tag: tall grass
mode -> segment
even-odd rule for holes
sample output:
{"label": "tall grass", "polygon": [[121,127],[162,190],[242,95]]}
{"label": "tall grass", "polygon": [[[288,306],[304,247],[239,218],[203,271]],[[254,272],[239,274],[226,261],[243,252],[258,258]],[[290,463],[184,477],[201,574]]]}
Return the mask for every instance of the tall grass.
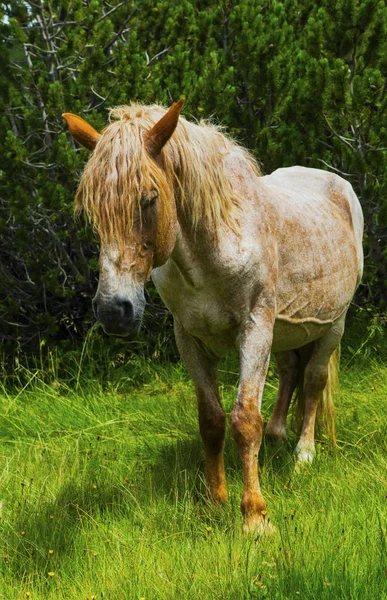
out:
{"label": "tall grass", "polygon": [[[288,446],[275,451],[263,443],[260,458],[261,484],[277,534],[269,537],[242,537],[239,505],[242,487],[240,460],[230,436],[226,444],[226,465],[230,499],[224,508],[216,508],[206,502],[204,493],[202,448],[198,432],[193,386],[180,363],[164,363],[157,352],[152,359],[93,347],[91,338],[82,350],[61,356],[52,351],[28,363],[15,365],[11,377],[4,373],[0,397],[0,499],[3,503],[0,524],[0,598],[69,599],[249,599],[387,599],[386,529],[387,525],[387,367],[380,358],[384,345],[379,332],[363,334],[349,333],[349,348],[345,348],[341,378],[341,398],[336,410],[338,446],[333,448],[322,438],[314,464],[295,475],[292,451],[297,440],[291,434]],[[237,381],[237,364],[231,359],[220,366],[220,389],[227,413],[233,408]],[[278,384],[275,368],[270,368],[263,406],[265,420],[269,419]]]}

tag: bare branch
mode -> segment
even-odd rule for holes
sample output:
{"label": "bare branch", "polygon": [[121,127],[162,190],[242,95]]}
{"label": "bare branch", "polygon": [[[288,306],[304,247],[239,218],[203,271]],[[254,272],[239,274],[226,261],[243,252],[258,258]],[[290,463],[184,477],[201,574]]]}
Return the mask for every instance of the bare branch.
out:
{"label": "bare branch", "polygon": [[[354,174],[346,173],[337,168],[336,168],[332,165],[330,165],[325,161],[322,159],[318,158],[317,160],[322,163],[330,169],[340,174],[341,176],[346,177],[355,177],[356,175]],[[307,157],[310,159],[311,161],[311,157]]]}
{"label": "bare branch", "polygon": [[113,37],[105,46],[103,50],[104,53],[106,54],[110,48],[114,45],[117,40],[119,39],[126,27],[126,26],[133,17],[137,11],[140,5],[141,1],[140,1],[130,14],[124,21],[121,26],[119,30]]}
{"label": "bare branch", "polygon": [[324,113],[323,112],[323,116],[326,123],[329,129],[333,135],[339,139],[345,144],[353,151],[354,147],[351,142],[355,142],[356,140],[351,138],[347,138],[341,135],[334,130],[328,119]]}
{"label": "bare branch", "polygon": [[131,2],[131,0],[123,0],[121,3],[111,8],[108,12],[104,14],[98,19],[97,19],[96,23],[98,23],[100,22],[109,16],[118,9],[127,4]]}
{"label": "bare branch", "polygon": [[85,114],[87,114],[104,104],[118,83],[118,80],[116,80],[111,87],[109,91],[109,92],[105,98],[100,95],[92,88],[91,89],[91,90],[97,97],[101,99],[101,102],[95,105],[90,106],[86,109],[84,111]]}
{"label": "bare branch", "polygon": [[167,48],[166,48],[155,55],[150,59],[148,54],[146,51],[145,53],[147,61],[146,66],[149,66],[152,62],[156,60],[161,56],[170,50],[170,47],[169,47]]}

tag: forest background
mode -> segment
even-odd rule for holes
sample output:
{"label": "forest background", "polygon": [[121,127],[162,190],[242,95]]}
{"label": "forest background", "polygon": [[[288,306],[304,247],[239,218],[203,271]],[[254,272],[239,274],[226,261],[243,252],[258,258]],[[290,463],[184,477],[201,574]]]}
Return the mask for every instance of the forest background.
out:
{"label": "forest background", "polygon": [[[33,351],[46,342],[72,345],[84,337],[93,321],[90,300],[96,288],[99,249],[89,225],[73,218],[73,197],[88,153],[74,144],[61,115],[64,111],[79,114],[98,130],[106,126],[109,107],[134,101],[167,105],[185,95],[184,115],[189,118],[209,118],[225,126],[226,131],[251,150],[260,161],[264,173],[295,164],[332,170],[350,181],[361,201],[365,217],[365,273],[355,304],[371,315],[385,311],[387,298],[387,13],[385,2],[345,0],[272,0],[213,1],[181,0],[65,0],[61,2],[12,0],[0,4],[0,336],[7,353],[18,349]],[[158,301],[154,289],[149,289],[150,317],[145,321],[145,334],[154,352],[155,339],[170,336],[170,319]]]}

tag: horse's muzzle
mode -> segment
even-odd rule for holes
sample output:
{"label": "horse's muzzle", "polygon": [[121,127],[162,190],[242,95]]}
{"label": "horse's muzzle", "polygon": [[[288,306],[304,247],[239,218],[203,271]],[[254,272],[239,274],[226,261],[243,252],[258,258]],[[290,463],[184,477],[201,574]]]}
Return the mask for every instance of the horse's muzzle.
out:
{"label": "horse's muzzle", "polygon": [[109,335],[134,338],[137,334],[141,324],[144,305],[136,309],[133,303],[129,299],[117,295],[110,297],[102,297],[98,294],[92,301],[93,309],[96,318],[102,325],[105,332]]}

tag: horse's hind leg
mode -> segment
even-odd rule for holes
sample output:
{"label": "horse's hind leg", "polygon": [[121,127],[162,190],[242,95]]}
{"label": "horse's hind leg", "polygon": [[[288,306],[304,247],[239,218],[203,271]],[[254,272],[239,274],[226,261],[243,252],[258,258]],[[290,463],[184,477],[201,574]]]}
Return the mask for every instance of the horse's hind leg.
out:
{"label": "horse's hind leg", "polygon": [[299,353],[295,350],[288,350],[290,351],[279,352],[275,354],[279,375],[279,388],[277,398],[272,417],[266,427],[265,434],[270,440],[277,443],[281,443],[285,442],[287,438],[286,427],[286,421],[289,408],[293,393],[297,385],[300,374],[300,358]]}
{"label": "horse's hind leg", "polygon": [[198,348],[193,340],[175,318],[174,325],[176,342],[181,356],[186,365],[195,386],[198,405],[199,421],[199,427],[205,451],[205,472],[207,492],[210,498],[218,503],[224,503],[227,499],[227,492],[224,468],[224,459],[223,455],[226,425],[226,418],[219,396],[217,378],[217,361],[208,357]]}
{"label": "horse's hind leg", "polygon": [[[304,404],[304,411],[301,431],[299,441],[296,447],[295,452],[299,463],[312,462],[315,452],[315,426],[317,410],[319,405],[323,400],[323,394],[328,397],[331,390],[327,388],[332,384],[328,380],[329,363],[340,343],[344,328],[344,321],[345,317],[336,322],[333,326],[324,336],[314,342],[310,358],[305,367],[303,388]],[[329,417],[327,413],[334,410],[331,401],[322,405],[321,409],[322,417]]]}

